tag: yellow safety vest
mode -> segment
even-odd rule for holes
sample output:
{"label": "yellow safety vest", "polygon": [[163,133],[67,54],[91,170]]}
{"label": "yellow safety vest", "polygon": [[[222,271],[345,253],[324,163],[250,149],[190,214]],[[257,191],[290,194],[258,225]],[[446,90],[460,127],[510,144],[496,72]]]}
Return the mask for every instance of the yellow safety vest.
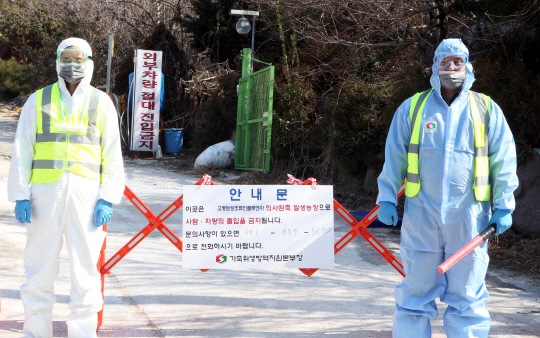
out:
{"label": "yellow safety vest", "polygon": [[[475,138],[475,178],[473,188],[477,201],[490,201],[491,189],[489,174],[488,141],[488,130],[491,108],[491,100],[487,95],[469,91],[469,98]],[[421,126],[422,113],[428,98],[434,89],[432,89],[414,95],[411,102],[410,113],[412,132],[408,153],[408,166],[406,176],[405,196],[412,197],[417,195],[421,187],[419,172],[419,142]]]}
{"label": "yellow safety vest", "polygon": [[101,125],[101,104],[106,95],[92,86],[89,92],[89,103],[81,108],[78,112],[73,111],[71,116],[76,122],[84,112],[84,117],[82,124],[87,126],[86,133],[82,134],[59,132],[56,126],[66,122],[62,119],[60,90],[57,82],[36,92],[36,109],[38,119],[36,141],[32,169],[32,183],[49,183],[57,181],[62,175],[65,170],[101,182],[101,165],[102,161],[100,123]]}

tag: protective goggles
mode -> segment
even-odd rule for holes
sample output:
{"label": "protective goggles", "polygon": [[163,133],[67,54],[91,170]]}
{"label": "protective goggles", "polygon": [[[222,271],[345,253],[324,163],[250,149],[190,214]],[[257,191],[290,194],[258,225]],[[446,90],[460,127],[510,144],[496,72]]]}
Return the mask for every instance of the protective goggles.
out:
{"label": "protective goggles", "polygon": [[447,69],[451,66],[449,65],[453,65],[454,69],[458,70],[466,66],[466,63],[462,60],[460,61],[450,61],[444,62],[446,61],[441,62],[439,66],[439,69]]}
{"label": "protective goggles", "polygon": [[[438,68],[442,69],[446,69],[450,67],[450,65],[453,65],[454,69],[458,70],[464,68],[462,67],[466,67],[468,61],[468,57],[464,55],[448,54],[442,54],[444,55],[440,55],[434,60],[436,65],[438,65]],[[450,56],[454,56],[451,59]]]}
{"label": "protective goggles", "polygon": [[87,62],[90,58],[87,52],[79,49],[62,49],[57,51],[57,60],[60,65],[65,65],[72,64],[81,65]]}

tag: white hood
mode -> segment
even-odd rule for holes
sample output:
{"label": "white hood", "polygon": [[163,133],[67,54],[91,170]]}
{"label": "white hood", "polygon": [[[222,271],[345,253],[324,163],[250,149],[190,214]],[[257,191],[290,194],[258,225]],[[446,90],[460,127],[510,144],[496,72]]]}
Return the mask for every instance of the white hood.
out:
{"label": "white hood", "polygon": [[[74,46],[79,48],[88,54],[90,58],[92,55],[92,50],[89,44],[85,40],[78,38],[68,38],[60,43],[57,49],[57,52],[62,49],[65,49],[71,46]],[[85,72],[85,76],[79,83],[79,87],[85,91],[87,87],[89,87],[91,82],[94,68],[94,64],[93,61],[89,59],[87,62],[87,67]],[[60,88],[66,88],[65,81],[58,75],[58,80]],[[57,74],[59,74],[61,66],[56,59],[56,66]]]}
{"label": "white hood", "polygon": [[434,61],[432,68],[432,74],[430,82],[434,90],[440,94],[441,88],[438,72],[439,66],[441,61],[448,56],[458,56],[467,62],[466,67],[467,74],[462,90],[467,91],[471,88],[475,78],[473,74],[473,67],[469,60],[469,52],[467,48],[461,40],[462,39],[444,39],[439,45],[435,52]]}

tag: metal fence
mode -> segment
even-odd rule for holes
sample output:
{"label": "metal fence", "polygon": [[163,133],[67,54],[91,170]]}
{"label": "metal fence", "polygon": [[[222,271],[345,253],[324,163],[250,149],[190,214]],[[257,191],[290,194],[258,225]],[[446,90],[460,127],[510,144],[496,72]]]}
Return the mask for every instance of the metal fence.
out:
{"label": "metal fence", "polygon": [[244,49],[243,54],[243,76],[239,81],[238,96],[237,125],[235,159],[235,169],[262,171],[268,172],[270,167],[271,126],[272,122],[273,96],[274,74],[274,65],[253,73],[248,72],[251,64],[251,49]]}

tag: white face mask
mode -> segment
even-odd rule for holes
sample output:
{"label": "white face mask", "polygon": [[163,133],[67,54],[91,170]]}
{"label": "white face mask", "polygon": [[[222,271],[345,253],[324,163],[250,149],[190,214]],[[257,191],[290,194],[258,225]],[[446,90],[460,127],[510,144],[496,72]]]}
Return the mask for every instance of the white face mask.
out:
{"label": "white face mask", "polygon": [[467,72],[449,71],[438,71],[439,79],[442,87],[449,90],[454,90],[460,88],[463,84],[465,80]]}

